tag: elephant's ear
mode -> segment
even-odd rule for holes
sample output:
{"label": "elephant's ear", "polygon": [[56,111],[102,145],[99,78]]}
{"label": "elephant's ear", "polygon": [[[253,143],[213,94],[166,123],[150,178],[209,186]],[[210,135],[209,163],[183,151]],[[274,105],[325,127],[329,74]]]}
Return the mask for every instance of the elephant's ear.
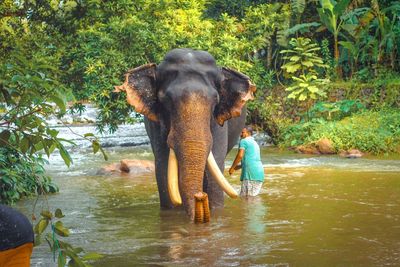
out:
{"label": "elephant's ear", "polygon": [[126,91],[127,97],[127,102],[134,107],[135,111],[144,115],[150,119],[154,121],[158,121],[156,109],[157,97],[155,85],[156,79],[156,64],[150,63],[152,64],[147,64],[128,71],[125,76],[125,82],[120,86],[116,86],[114,92]]}
{"label": "elephant's ear", "polygon": [[220,102],[216,107],[214,113],[217,123],[222,126],[226,120],[236,117],[240,116],[243,107],[248,100],[254,99],[254,93],[256,89],[255,85],[251,83],[250,78],[243,74],[231,69],[223,67],[222,70],[222,74],[221,87],[219,91],[220,98]]}

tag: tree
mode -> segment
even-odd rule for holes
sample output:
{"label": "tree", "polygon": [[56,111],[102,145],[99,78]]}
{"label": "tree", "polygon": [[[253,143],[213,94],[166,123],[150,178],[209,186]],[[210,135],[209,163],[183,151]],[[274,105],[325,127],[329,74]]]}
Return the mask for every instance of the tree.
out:
{"label": "tree", "polygon": [[333,0],[320,0],[321,8],[317,8],[321,21],[328,30],[333,34],[334,42],[334,58],[336,63],[337,73],[341,77],[341,69],[338,63],[340,55],[339,56],[338,38],[339,34],[342,30],[344,21],[342,17],[346,9],[349,4],[350,0],[341,0],[337,2]]}

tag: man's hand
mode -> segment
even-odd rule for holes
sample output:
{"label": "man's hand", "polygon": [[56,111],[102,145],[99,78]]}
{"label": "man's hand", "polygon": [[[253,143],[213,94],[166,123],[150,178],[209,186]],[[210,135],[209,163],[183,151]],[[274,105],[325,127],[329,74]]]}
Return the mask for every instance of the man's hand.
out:
{"label": "man's hand", "polygon": [[235,170],[236,169],[231,167],[229,170],[229,174],[232,175]]}

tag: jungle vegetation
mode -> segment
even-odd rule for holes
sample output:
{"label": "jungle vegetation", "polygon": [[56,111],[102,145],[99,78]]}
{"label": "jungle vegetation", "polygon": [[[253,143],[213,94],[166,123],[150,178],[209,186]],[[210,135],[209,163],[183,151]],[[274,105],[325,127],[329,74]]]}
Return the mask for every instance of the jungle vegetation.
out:
{"label": "jungle vegetation", "polygon": [[[385,0],[178,0],[19,0],[2,0],[0,7],[0,203],[12,203],[25,196],[55,192],[59,189],[43,171],[47,156],[57,151],[68,166],[73,162],[64,145],[70,141],[58,137],[58,131],[49,127],[46,119],[52,116],[62,117],[66,112],[80,112],[84,109],[83,102],[91,102],[98,106],[100,111],[96,123],[99,131],[115,131],[119,124],[136,122],[140,118],[125,101],[125,96],[112,93],[113,86],[120,84],[124,73],[131,68],[151,62],[159,63],[169,50],[180,47],[207,50],[215,57],[219,65],[236,69],[248,75],[257,86],[256,100],[248,104],[248,122],[267,132],[274,144],[285,147],[313,144],[322,138],[330,139],[336,152],[352,148],[375,154],[400,152],[400,1]],[[86,266],[86,262],[101,257],[95,253],[83,253],[82,248],[75,248],[58,237],[68,237],[69,231],[60,220],[64,216],[58,208],[54,213],[43,210],[35,228],[37,243],[44,235],[60,266]],[[102,152],[106,156],[94,134],[82,136],[92,143],[93,152]]]}
{"label": "jungle vegetation", "polygon": [[[58,138],[58,131],[50,128],[45,120],[50,116],[61,116],[67,112],[78,112],[82,110],[82,101],[96,104],[100,110],[96,123],[100,131],[115,131],[119,124],[135,122],[138,118],[123,96],[112,93],[113,87],[121,82],[123,75],[128,69],[151,62],[159,63],[170,48],[185,47],[209,51],[221,65],[233,68],[247,74],[257,84],[256,100],[248,105],[248,122],[267,132],[275,144],[286,147],[311,144],[324,137],[331,140],[336,151],[354,148],[373,153],[400,152],[400,2],[388,0],[242,0],[238,1],[216,0],[165,0],[161,1],[133,0],[3,0],[0,4],[0,200],[7,204],[27,195],[58,190],[42,170],[48,155],[57,150],[68,166],[72,159],[63,144],[70,141]],[[94,135],[87,135],[88,142],[92,142],[94,152],[103,150]]]}

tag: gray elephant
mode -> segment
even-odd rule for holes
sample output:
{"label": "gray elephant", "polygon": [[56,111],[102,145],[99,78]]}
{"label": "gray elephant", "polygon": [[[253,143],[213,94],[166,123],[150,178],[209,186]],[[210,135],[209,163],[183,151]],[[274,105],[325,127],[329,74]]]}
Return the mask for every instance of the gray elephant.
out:
{"label": "gray elephant", "polygon": [[116,92],[125,91],[127,95],[127,102],[134,107],[136,111],[145,116],[145,124],[155,158],[156,176],[161,208],[170,208],[183,204],[190,218],[194,219],[194,195],[199,192],[204,192],[208,194],[211,209],[224,206],[224,190],[230,197],[236,197],[237,193],[226,180],[223,175],[225,157],[235,144],[245,123],[246,108],[244,103],[254,98],[253,94],[256,89],[248,77],[236,71],[226,68],[217,66],[214,58],[207,52],[188,49],[175,49],[170,51],[159,65],[149,64],[128,71],[124,84],[115,87]]}

